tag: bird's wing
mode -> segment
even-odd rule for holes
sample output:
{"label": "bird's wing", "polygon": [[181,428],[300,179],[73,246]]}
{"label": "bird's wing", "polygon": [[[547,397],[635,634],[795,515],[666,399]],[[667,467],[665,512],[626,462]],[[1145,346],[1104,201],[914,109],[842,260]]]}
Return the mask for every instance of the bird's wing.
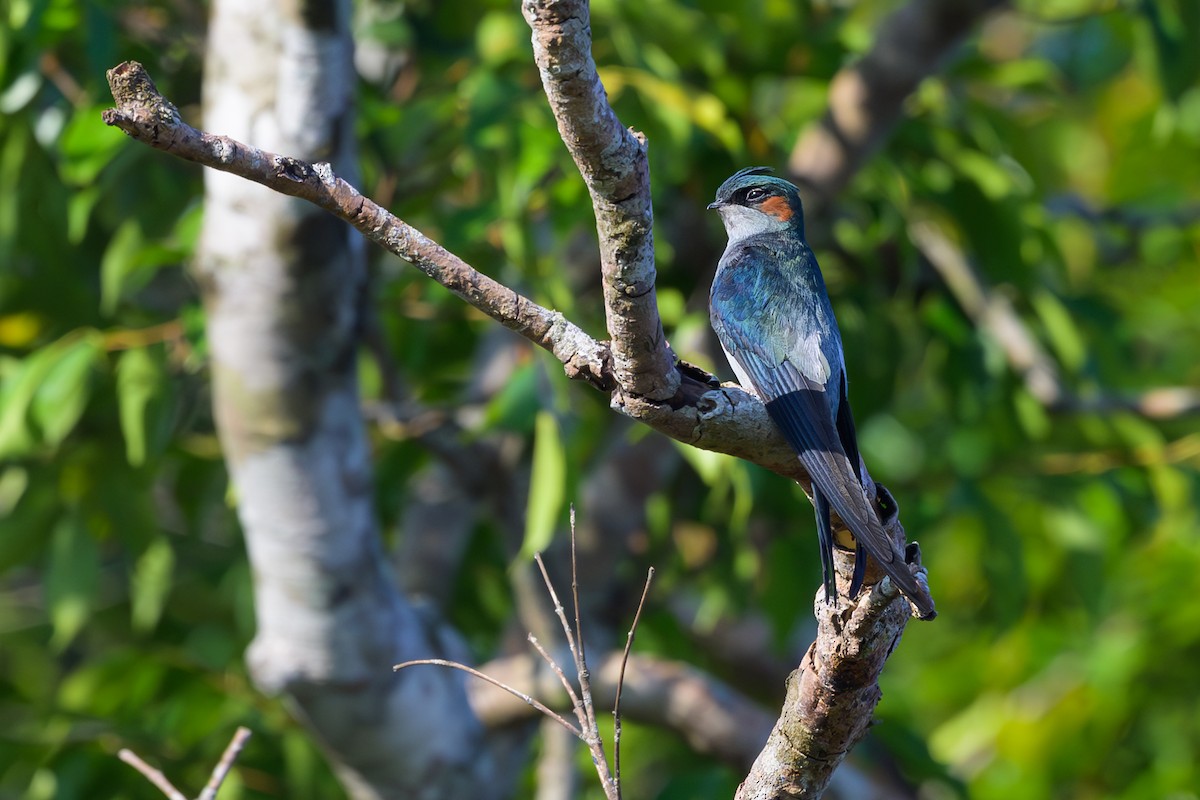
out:
{"label": "bird's wing", "polygon": [[[827,368],[801,352],[795,362],[789,356],[779,360],[765,347],[758,345],[742,321],[737,319],[714,320],[727,352],[738,364],[767,408],[769,414],[798,454],[816,487],[869,555],[880,562],[885,571],[926,617],[934,612],[932,601],[897,554],[897,550],[864,497],[857,463],[852,467],[838,428],[848,433],[857,457],[857,444],[852,434],[848,403],[840,397],[838,421],[836,425],[825,383],[817,380]],[[838,390],[844,392],[839,375]]]}
{"label": "bird's wing", "polygon": [[857,539],[863,542],[869,554],[886,564],[895,561],[894,548],[866,503],[856,468],[852,466],[834,421],[832,402],[823,382],[813,379],[821,377],[822,367],[802,355],[794,361],[786,356],[781,360],[755,341],[737,320],[723,320],[720,332],[731,358],[735,359],[791,445],[795,448],[814,482]]}

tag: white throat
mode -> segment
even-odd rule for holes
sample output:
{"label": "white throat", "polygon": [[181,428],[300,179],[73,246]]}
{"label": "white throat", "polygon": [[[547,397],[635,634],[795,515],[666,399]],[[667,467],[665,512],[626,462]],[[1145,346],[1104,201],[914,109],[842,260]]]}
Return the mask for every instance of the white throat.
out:
{"label": "white throat", "polygon": [[787,230],[790,224],[757,210],[742,205],[725,205],[718,209],[731,243],[756,234]]}

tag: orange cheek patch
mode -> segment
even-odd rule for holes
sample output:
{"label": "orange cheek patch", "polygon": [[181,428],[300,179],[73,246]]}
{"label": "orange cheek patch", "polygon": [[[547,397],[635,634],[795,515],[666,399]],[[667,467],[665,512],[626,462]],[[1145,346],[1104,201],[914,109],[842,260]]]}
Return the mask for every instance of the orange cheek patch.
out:
{"label": "orange cheek patch", "polygon": [[765,213],[783,222],[789,221],[793,217],[793,212],[785,197],[773,196],[762,202],[759,208]]}

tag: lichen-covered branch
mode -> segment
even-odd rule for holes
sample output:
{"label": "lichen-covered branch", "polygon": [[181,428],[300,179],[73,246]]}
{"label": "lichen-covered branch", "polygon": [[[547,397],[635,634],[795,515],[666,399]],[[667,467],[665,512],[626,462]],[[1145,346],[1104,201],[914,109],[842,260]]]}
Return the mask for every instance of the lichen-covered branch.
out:
{"label": "lichen-covered branch", "polygon": [[474,307],[552,353],[563,362],[570,377],[581,377],[606,390],[612,386],[607,346],[597,342],[558,313],[541,306],[478,271],[356,190],[353,186],[335,174],[329,163],[311,163],[255,148],[224,136],[202,132],[183,122],[176,108],[158,92],[151,78],[138,62],[125,62],[107,72],[117,107],[102,112],[105,123],[116,126],[137,140],[184,159],[245,178],[290,196],[302,198],[351,223],[367,238],[409,262]]}
{"label": "lichen-covered branch", "polygon": [[585,0],[524,0],[521,9],[532,30],[535,60],[561,135],[589,189],[597,221],[607,321],[612,344],[614,376],[621,392],[661,401],[674,396],[680,384],[672,353],[666,342],[658,312],[655,289],[656,274],[652,227],[653,217],[645,137],[623,127],[609,104],[592,58],[589,5]]}
{"label": "lichen-covered branch", "polygon": [[797,670],[788,678],[786,700],[766,744],[735,795],[735,800],[816,800],[821,797],[835,770],[849,751],[865,736],[882,693],[877,682],[888,657],[897,645],[908,618],[908,612],[875,587],[858,603],[839,602],[830,606],[818,595],[816,610],[819,632]]}
{"label": "lichen-covered branch", "polygon": [[[255,148],[227,137],[200,131],[183,122],[174,106],[158,92],[144,68],[136,62],[124,62],[108,72],[117,107],[103,112],[103,119],[139,141],[186,160],[259,183],[284,194],[305,199],[354,225],[370,240],[418,267],[421,271],[497,321],[551,352],[564,364],[567,376],[582,379],[604,392],[616,389],[608,343],[595,340],[559,313],[543,307],[485,275],[357,191],[324,163],[315,164]],[[733,385],[719,387],[709,374],[687,364],[672,368],[680,388],[667,401],[656,401],[645,395],[614,393],[613,408],[684,443],[750,460],[807,486],[808,478],[786,441],[771,422],[761,402]]]}

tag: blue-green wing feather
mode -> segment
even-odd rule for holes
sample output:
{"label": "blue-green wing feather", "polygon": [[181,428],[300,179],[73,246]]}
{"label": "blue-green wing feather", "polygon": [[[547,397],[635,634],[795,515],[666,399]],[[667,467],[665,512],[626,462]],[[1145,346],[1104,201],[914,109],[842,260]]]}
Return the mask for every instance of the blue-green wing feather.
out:
{"label": "blue-green wing feather", "polygon": [[[805,466],[813,482],[823,565],[832,561],[832,536],[829,531],[828,508],[836,511],[866,553],[880,562],[887,573],[911,599],[927,597],[905,564],[897,562],[893,545],[863,495],[857,461],[858,449],[840,370],[833,388],[839,394],[835,412],[827,386],[808,377],[804,372],[816,370],[813,364],[803,370],[787,358],[778,362],[767,347],[757,343],[764,338],[742,318],[721,314],[718,309],[713,315],[714,326],[730,357],[734,359]],[[852,590],[860,589],[865,562],[861,553],[856,561]],[[853,467],[847,449],[854,453]]]}

